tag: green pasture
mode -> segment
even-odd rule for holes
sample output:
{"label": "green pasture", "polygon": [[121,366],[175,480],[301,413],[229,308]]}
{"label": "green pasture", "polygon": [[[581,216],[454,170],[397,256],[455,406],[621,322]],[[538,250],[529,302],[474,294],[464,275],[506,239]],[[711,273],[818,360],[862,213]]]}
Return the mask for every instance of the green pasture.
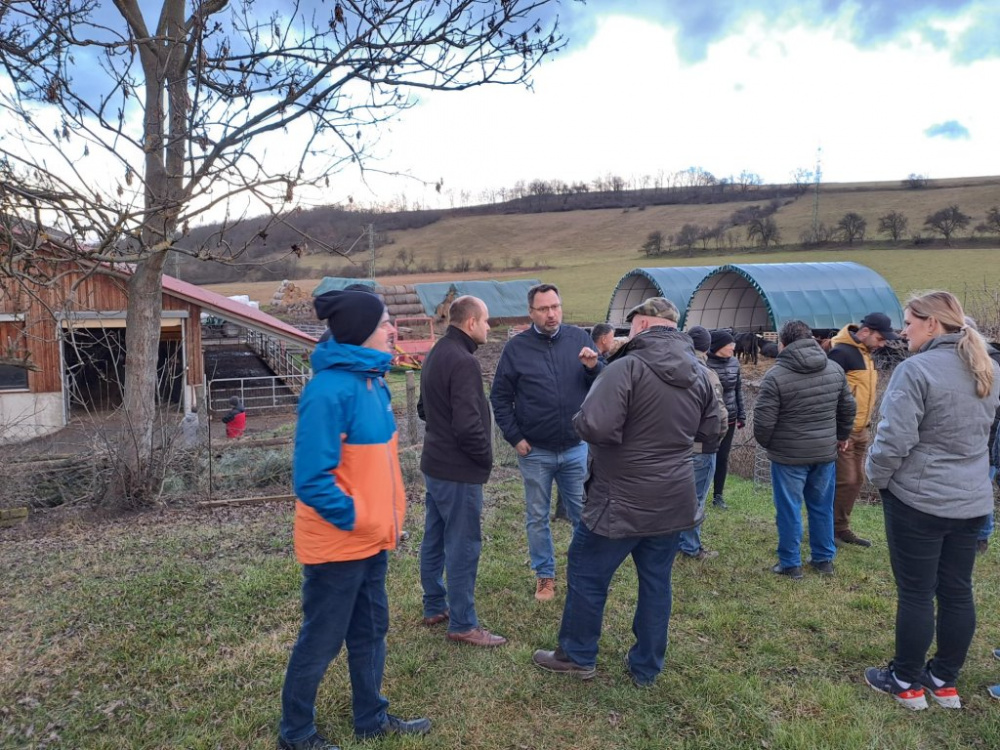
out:
{"label": "green pasture", "polygon": [[[635,570],[627,562],[611,585],[596,679],[586,684],[538,671],[529,663],[533,649],[555,647],[564,588],[552,605],[537,605],[525,547],[520,482],[502,477],[488,485],[477,602],[482,623],[511,640],[503,649],[485,651],[445,641],[443,630],[422,627],[418,561],[422,506],[414,502],[407,520],[411,538],[390,560],[391,625],[384,691],[400,716],[430,715],[434,732],[425,738],[390,738],[377,745],[385,748],[495,750],[719,749],[829,750],[972,750],[1000,748],[1000,705],[986,696],[986,685],[1000,680],[1000,665],[989,654],[1000,642],[1000,566],[995,549],[976,563],[979,628],[959,685],[967,708],[911,713],[863,684],[862,670],[891,656],[895,600],[879,507],[860,506],[853,516],[858,532],[875,540],[874,548],[842,550],[832,579],[809,574],[799,583],[770,574],[775,537],[770,496],[744,481],[732,479],[728,512],[713,512],[705,524],[705,543],[722,554],[704,563],[676,562],[673,618],[665,671],[652,689],[635,689],[623,670],[636,594]],[[236,509],[166,510],[102,523],[68,522],[43,534],[0,537],[0,748],[140,749],[171,748],[271,750],[274,746],[283,670],[298,628],[300,572],[291,554],[291,509],[285,504]],[[349,680],[343,655],[332,666],[318,699],[318,725],[347,749],[363,747],[351,737]],[[560,521],[556,526],[560,585],[570,529]]]}

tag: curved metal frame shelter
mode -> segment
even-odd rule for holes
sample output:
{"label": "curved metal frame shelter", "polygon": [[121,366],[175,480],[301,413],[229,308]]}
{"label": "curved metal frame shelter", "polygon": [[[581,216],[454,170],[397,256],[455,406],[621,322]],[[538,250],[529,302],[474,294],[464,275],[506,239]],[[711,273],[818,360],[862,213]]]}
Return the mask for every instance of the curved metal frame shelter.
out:
{"label": "curved metal frame shelter", "polygon": [[615,288],[609,306],[607,322],[617,327],[626,325],[625,316],[631,309],[649,297],[662,296],[672,301],[678,308],[683,323],[687,303],[692,294],[705,277],[719,266],[673,267],[637,268],[630,271],[621,278]]}
{"label": "curved metal frame shelter", "polygon": [[802,320],[814,328],[840,328],[850,323],[856,323],[869,313],[876,311],[886,313],[896,329],[902,327],[902,308],[895,293],[883,277],[868,267],[852,262],[813,263],[734,264],[717,267],[705,276],[690,296],[682,323],[684,327],[699,325],[709,328],[730,328],[736,331],[775,331],[787,320]]}

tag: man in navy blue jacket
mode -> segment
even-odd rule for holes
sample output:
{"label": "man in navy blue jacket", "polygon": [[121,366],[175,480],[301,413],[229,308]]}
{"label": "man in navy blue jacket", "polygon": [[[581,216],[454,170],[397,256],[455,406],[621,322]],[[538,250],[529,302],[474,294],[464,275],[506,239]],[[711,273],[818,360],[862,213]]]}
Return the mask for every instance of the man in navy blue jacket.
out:
{"label": "man in navy blue jacket", "polygon": [[525,487],[527,537],[531,564],[536,576],[536,601],[551,601],[555,593],[555,557],[549,521],[552,485],[555,480],[575,531],[580,520],[587,455],[587,448],[575,431],[572,421],[602,367],[588,334],[581,328],[562,324],[562,307],[558,289],[552,284],[539,284],[528,291],[529,316],[533,325],[509,341],[503,350],[493,382],[490,399],[496,421],[507,441],[515,448]]}

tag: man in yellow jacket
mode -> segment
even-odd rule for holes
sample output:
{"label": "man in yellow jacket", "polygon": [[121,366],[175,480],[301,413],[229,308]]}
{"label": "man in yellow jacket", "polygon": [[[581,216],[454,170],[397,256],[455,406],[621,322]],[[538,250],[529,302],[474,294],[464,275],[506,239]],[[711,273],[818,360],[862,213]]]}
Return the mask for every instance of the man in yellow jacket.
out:
{"label": "man in yellow jacket", "polygon": [[884,346],[887,341],[899,340],[888,316],[880,312],[872,312],[857,325],[850,324],[841,329],[832,340],[828,357],[842,367],[857,405],[857,411],[847,450],[839,454],[836,465],[836,488],[834,504],[834,534],[836,543],[870,547],[870,541],[856,535],[850,527],[850,517],[864,478],[864,462],[870,439],[869,426],[874,409],[878,374],[870,353]]}

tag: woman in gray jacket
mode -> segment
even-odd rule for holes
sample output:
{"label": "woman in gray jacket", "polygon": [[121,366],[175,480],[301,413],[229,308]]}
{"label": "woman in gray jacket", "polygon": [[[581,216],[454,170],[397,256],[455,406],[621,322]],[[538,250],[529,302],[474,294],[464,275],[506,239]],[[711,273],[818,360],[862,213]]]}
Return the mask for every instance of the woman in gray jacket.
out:
{"label": "woman in gray jacket", "polygon": [[[986,448],[990,427],[1000,399],[1000,370],[988,355],[985,342],[975,329],[965,325],[963,309],[956,298],[948,292],[934,292],[908,300],[904,315],[904,333],[913,356],[896,366],[881,405],[881,420],[866,462],[867,476],[881,492],[889,554],[898,594],[895,636],[895,656],[886,668],[868,667],[864,678],[872,688],[893,695],[900,704],[916,711],[927,707],[925,692],[945,708],[961,708],[956,683],[976,627],[972,580],[978,532],[993,504]],[[924,661],[936,632],[938,650],[930,661]]]}

